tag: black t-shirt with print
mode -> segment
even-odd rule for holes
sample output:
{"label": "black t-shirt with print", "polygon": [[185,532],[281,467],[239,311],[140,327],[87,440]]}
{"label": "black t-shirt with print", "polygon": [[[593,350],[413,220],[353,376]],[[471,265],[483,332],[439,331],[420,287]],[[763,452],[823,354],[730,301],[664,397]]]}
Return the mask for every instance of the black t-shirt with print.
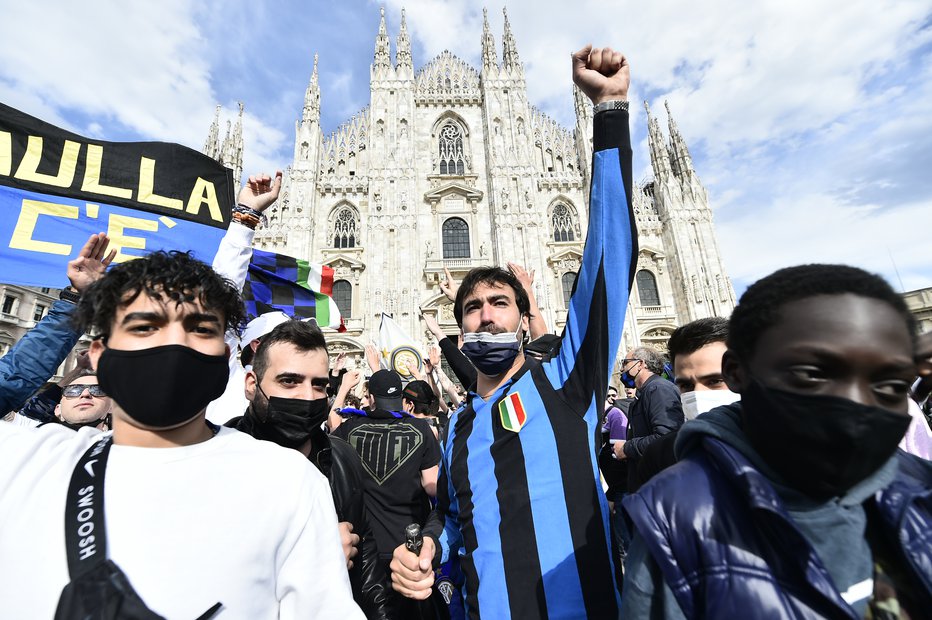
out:
{"label": "black t-shirt with print", "polygon": [[366,473],[366,507],[371,516],[370,523],[380,553],[391,554],[398,545],[403,543],[405,528],[412,523],[423,524],[429,511],[429,502],[421,483],[421,471],[438,465],[440,460],[440,447],[427,420],[412,417],[405,414],[376,410],[364,415],[351,415],[332,434],[347,441],[359,455]]}

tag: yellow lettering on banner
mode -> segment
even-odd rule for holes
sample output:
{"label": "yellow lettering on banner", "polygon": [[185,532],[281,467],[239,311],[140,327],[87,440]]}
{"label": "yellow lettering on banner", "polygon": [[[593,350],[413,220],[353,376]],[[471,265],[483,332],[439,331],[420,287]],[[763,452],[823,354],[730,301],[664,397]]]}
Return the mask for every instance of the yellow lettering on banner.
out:
{"label": "yellow lettering on banner", "polygon": [[99,145],[87,144],[87,150],[85,172],[82,187],[82,191],[128,199],[132,199],[132,190],[130,189],[113,186],[104,185],[100,183],[101,166],[103,157],[103,147]]}
{"label": "yellow lettering on banner", "polygon": [[140,163],[140,172],[138,196],[139,202],[179,210],[183,209],[184,205],[182,200],[158,195],[154,193],[155,160],[146,157],[142,157]]}
{"label": "yellow lettering on banner", "polygon": [[129,236],[124,233],[124,229],[133,229],[154,232],[158,230],[158,221],[123,215],[111,214],[109,219],[108,234],[110,241],[109,249],[118,251],[113,262],[120,263],[139,258],[139,256],[121,253],[123,248],[137,249],[144,250],[146,246],[146,239],[142,237]]}
{"label": "yellow lettering on banner", "polygon": [[69,140],[65,140],[58,174],[54,175],[39,173],[38,168],[42,157],[43,145],[43,138],[38,136],[29,136],[26,151],[20,163],[14,176],[19,179],[59,187],[70,187],[73,181],[76,167],[82,144]]}
{"label": "yellow lettering on banner", "polygon": [[209,210],[212,219],[221,223],[223,219],[217,199],[215,187],[213,183],[202,178],[198,177],[188,202],[186,211],[191,214],[196,215],[198,214],[202,205],[206,204]]}
{"label": "yellow lettering on banner", "polygon": [[9,176],[12,169],[12,145],[11,134],[8,132],[0,131],[0,175]]}
{"label": "yellow lettering on banner", "polygon": [[74,206],[24,199],[18,220],[9,245],[10,249],[18,249],[67,256],[71,254],[73,247],[69,244],[63,244],[32,239],[40,215],[72,219],[78,219],[79,213],[79,208]]}

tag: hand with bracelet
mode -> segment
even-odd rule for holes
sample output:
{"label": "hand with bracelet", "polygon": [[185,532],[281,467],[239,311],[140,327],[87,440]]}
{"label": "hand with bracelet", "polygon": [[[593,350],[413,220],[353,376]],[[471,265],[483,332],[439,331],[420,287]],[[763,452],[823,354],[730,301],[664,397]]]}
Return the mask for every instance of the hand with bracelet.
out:
{"label": "hand with bracelet", "polygon": [[255,228],[264,218],[263,212],[276,201],[280,193],[282,181],[282,171],[276,171],[274,178],[264,173],[250,176],[238,195],[233,217],[234,220],[250,228]]}

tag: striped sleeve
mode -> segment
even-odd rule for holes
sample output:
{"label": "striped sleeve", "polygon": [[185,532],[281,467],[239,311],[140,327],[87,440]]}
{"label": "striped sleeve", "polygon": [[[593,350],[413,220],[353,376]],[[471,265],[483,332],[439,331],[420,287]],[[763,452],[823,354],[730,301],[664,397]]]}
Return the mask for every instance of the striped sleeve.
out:
{"label": "striped sleeve", "polygon": [[588,410],[594,400],[599,403],[606,390],[613,364],[621,338],[637,253],[637,239],[631,199],[632,179],[630,136],[627,111],[606,111],[596,115],[594,121],[594,148],[590,194],[589,223],[582,263],[570,303],[560,349],[544,369],[554,389],[560,391],[563,399],[581,414]]}

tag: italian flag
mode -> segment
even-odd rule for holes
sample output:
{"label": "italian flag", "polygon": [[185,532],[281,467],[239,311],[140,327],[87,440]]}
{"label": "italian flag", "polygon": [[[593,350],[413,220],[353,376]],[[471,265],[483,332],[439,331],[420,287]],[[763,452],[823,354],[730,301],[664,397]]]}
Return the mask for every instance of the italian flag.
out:
{"label": "italian flag", "polygon": [[519,393],[514,393],[506,396],[498,405],[503,428],[516,433],[520,431],[527,418]]}
{"label": "italian flag", "polygon": [[321,327],[330,327],[345,331],[340,311],[333,298],[334,272],[331,267],[284,255],[255,249],[248,268],[246,281],[243,290],[243,297],[248,313],[254,317],[275,309],[280,310],[289,316],[299,319],[314,318]]}

